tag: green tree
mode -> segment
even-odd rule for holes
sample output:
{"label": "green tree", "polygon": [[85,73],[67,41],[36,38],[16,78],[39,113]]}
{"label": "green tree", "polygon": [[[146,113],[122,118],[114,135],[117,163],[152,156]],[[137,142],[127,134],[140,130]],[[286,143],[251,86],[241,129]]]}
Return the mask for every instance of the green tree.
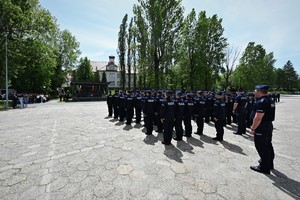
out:
{"label": "green tree", "polygon": [[61,84],[65,81],[67,73],[71,72],[75,67],[76,66],[79,55],[80,55],[79,44],[74,36],[72,36],[71,32],[67,30],[63,30],[63,31],[57,33],[57,38],[55,41],[55,52],[56,56],[57,64],[55,67],[55,73],[53,77],[52,78],[52,90],[56,91],[56,88],[61,86]]}
{"label": "green tree", "polygon": [[79,81],[92,81],[93,75],[93,73],[91,68],[90,59],[89,61],[87,57],[85,57],[80,59],[79,64],[77,71],[77,76]]}
{"label": "green tree", "polygon": [[101,81],[102,83],[106,83],[107,81],[106,75],[105,71],[103,71],[102,76],[102,80]]}
{"label": "green tree", "polygon": [[95,73],[94,71],[93,79],[94,77],[94,82],[100,82],[100,75],[98,69]]}
{"label": "green tree", "polygon": [[119,61],[121,73],[121,79],[120,81],[122,89],[125,89],[125,84],[126,80],[125,75],[126,75],[125,62],[126,46],[127,30],[127,24],[128,14],[126,14],[123,18],[122,23],[120,26],[119,36],[118,41],[118,51]]}
{"label": "green tree", "polygon": [[273,66],[276,60],[274,58],[272,53],[267,54],[265,50],[262,45],[257,45],[256,46],[254,42],[250,42],[243,53],[241,58],[240,63],[234,72],[233,77],[235,84],[240,83],[240,85],[247,90],[251,90],[255,85],[262,84],[267,84],[273,86],[275,79],[275,71]]}
{"label": "green tree", "polygon": [[283,82],[284,84],[283,83],[284,88],[285,88],[290,91],[291,91],[296,87],[297,83],[299,77],[293,66],[293,65],[290,60],[284,65],[283,69],[285,81]]}
{"label": "green tree", "polygon": [[127,45],[127,60],[128,80],[127,78],[128,82],[128,89],[131,89],[131,69],[133,56],[132,51],[134,47],[133,40],[134,29],[133,26],[133,18],[131,18],[131,20],[129,24],[128,30]]}
{"label": "green tree", "polygon": [[[141,45],[137,46],[143,48],[141,54],[141,61],[143,67],[148,65],[148,68],[144,68],[140,71],[147,75],[148,82],[148,86],[159,89],[165,74],[160,72],[167,72],[174,55],[175,50],[174,45],[178,39],[178,35],[183,17],[183,9],[181,5],[181,0],[170,0],[166,1],[156,0],[138,0],[139,5],[135,5],[134,10],[137,20],[136,26],[139,31],[138,41]],[[148,45],[143,47],[142,47],[142,43]],[[152,80],[154,80],[154,84],[152,84]],[[147,72],[143,72],[144,69]]]}
{"label": "green tree", "polygon": [[225,56],[223,60],[223,74],[224,82],[223,87],[224,89],[228,89],[232,87],[232,83],[230,79],[233,73],[236,62],[239,56],[240,52],[239,50],[235,49],[231,46],[230,46],[226,48],[225,52]]}

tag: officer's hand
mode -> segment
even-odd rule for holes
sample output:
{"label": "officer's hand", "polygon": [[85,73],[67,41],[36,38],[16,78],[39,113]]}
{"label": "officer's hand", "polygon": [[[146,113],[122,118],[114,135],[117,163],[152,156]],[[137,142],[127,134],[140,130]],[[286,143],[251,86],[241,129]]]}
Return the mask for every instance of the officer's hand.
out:
{"label": "officer's hand", "polygon": [[214,119],[213,117],[214,121],[218,121],[218,120],[215,116]]}
{"label": "officer's hand", "polygon": [[255,131],[256,130],[251,129],[250,132],[251,135],[254,135]]}
{"label": "officer's hand", "polygon": [[165,119],[163,118],[162,118],[161,121],[163,124]]}

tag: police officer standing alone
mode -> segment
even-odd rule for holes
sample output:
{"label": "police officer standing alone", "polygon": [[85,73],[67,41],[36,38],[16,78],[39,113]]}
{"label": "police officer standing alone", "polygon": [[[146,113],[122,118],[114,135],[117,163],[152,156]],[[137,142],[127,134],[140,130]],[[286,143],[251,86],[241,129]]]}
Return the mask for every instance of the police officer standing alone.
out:
{"label": "police officer standing alone", "polygon": [[270,174],[270,170],[274,168],[273,162],[274,158],[274,150],[272,144],[272,136],[273,126],[272,122],[275,117],[275,104],[273,104],[272,99],[267,95],[269,86],[267,85],[259,85],[255,87],[255,95],[256,101],[251,116],[253,118],[253,122],[251,128],[251,134],[254,134],[254,141],[256,149],[260,157],[260,164],[257,166],[250,166],[251,169],[261,173]]}
{"label": "police officer standing alone", "polygon": [[172,91],[167,91],[166,94],[166,101],[165,101],[162,103],[160,111],[161,121],[163,125],[163,129],[164,131],[163,135],[164,141],[163,139],[162,144],[169,145],[171,144],[172,136],[173,132],[173,128],[175,109],[175,105],[173,100],[172,99]]}

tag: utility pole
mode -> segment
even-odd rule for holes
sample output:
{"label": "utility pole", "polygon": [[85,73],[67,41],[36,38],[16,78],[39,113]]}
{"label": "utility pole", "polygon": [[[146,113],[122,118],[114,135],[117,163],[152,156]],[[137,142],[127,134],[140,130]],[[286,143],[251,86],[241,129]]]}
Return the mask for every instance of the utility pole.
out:
{"label": "utility pole", "polygon": [[7,42],[8,44],[7,35],[9,34],[6,34],[6,96],[5,94],[6,98],[6,109],[8,109],[8,49],[7,44],[8,46]]}

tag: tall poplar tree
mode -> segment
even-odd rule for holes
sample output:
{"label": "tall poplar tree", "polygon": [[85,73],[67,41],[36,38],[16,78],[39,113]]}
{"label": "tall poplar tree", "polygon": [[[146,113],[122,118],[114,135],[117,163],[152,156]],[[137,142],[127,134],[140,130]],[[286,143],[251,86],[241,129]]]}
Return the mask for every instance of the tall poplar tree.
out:
{"label": "tall poplar tree", "polygon": [[[139,38],[145,39],[147,41],[140,41],[147,43],[146,55],[148,58],[149,63],[149,67],[147,71],[149,86],[154,88],[159,89],[161,85],[161,81],[164,74],[159,72],[164,72],[168,68],[174,57],[174,45],[178,38],[178,33],[180,29],[183,17],[183,9],[181,5],[181,0],[169,0],[165,1],[157,0],[138,0],[139,5],[135,5],[135,13],[137,17],[137,26],[139,30],[143,29],[140,34]],[[147,35],[143,35],[146,31]],[[152,84],[152,80],[154,80],[154,84]],[[145,48],[140,46],[138,47]]]}
{"label": "tall poplar tree", "polygon": [[120,28],[118,36],[119,36],[118,41],[118,51],[119,61],[121,73],[121,79],[120,81],[122,89],[125,89],[126,78],[125,77],[126,73],[125,64],[126,46],[127,34],[127,26],[128,14],[126,14],[123,18],[122,23],[120,26]]}

